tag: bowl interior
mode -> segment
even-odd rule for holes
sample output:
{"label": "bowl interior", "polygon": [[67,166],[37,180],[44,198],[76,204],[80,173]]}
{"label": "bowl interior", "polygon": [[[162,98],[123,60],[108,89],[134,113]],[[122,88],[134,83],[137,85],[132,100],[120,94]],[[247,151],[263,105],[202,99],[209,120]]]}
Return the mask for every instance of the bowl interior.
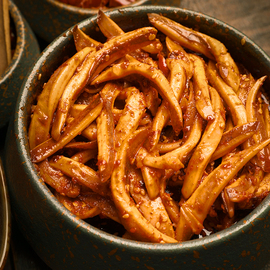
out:
{"label": "bowl interior", "polygon": [[[270,89],[270,59],[254,42],[232,27],[216,19],[191,11],[176,8],[157,6],[139,6],[141,7],[126,8],[110,11],[106,13],[112,19],[125,31],[131,30],[145,26],[150,25],[147,18],[147,13],[155,12],[164,15],[189,27],[195,28],[200,31],[216,38],[225,44],[232,56],[235,60],[242,63],[255,77],[259,77],[263,75],[268,75],[268,79],[265,83],[265,89]],[[20,93],[16,109],[17,113],[14,129],[16,134],[18,134],[17,144],[25,170],[32,179],[39,192],[45,193],[48,201],[50,202],[52,207],[64,208],[52,195],[48,188],[41,183],[37,175],[34,167],[30,160],[29,150],[27,138],[27,130],[29,123],[31,106],[42,89],[43,84],[47,81],[55,69],[62,63],[64,58],[69,57],[75,53],[75,49],[71,29],[68,29],[65,34],[60,36],[45,50],[31,71]],[[244,230],[248,230],[251,223],[256,223],[260,217],[264,217],[269,207],[270,199],[268,196],[263,203],[254,210],[245,218],[229,228],[218,233],[204,238],[185,242],[180,245],[169,244],[163,245],[140,243],[110,235],[92,227],[92,226],[81,220],[75,220],[73,215],[63,210],[65,213],[64,218],[75,223],[83,228],[87,232],[98,232],[98,235],[105,241],[117,243],[122,246],[131,246],[147,250],[176,250],[189,248],[199,246],[216,245],[217,242],[224,241],[230,237],[241,234]],[[82,30],[93,38],[103,42],[104,38],[97,29],[96,16],[79,23],[79,26]]]}

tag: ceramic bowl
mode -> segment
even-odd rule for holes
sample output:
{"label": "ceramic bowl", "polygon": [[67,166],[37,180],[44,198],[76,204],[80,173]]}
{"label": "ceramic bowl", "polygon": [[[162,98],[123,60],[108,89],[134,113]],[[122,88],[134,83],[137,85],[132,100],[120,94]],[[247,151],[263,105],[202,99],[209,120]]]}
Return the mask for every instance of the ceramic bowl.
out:
{"label": "ceramic bowl", "polygon": [[0,76],[0,128],[4,126],[9,120],[14,108],[21,85],[23,81],[26,76],[29,69],[37,59],[40,53],[39,46],[35,37],[31,29],[28,24],[23,17],[20,12],[16,5],[11,1],[9,1],[9,7],[11,19],[14,23],[16,32],[16,37],[17,39],[15,51],[11,61],[5,72]]}
{"label": "ceramic bowl", "polygon": [[[59,203],[39,177],[30,159],[27,135],[27,128],[29,124],[30,107],[43,85],[65,56],[71,56],[75,51],[73,40],[71,32],[67,31],[53,42],[45,51],[33,67],[21,90],[18,101],[14,120],[11,124],[6,144],[6,169],[11,203],[15,218],[21,230],[37,254],[53,269],[161,269],[260,269],[269,261],[270,223],[270,197],[266,198],[259,206],[243,219],[229,228],[207,237],[175,244],[158,244],[138,242],[121,238],[102,231],[77,218]],[[225,44],[235,59],[241,62],[257,77],[268,74],[268,78],[265,82],[265,89],[270,89],[270,58],[250,39],[232,27],[218,20],[196,12],[177,8],[160,6],[141,6],[111,11],[106,14],[126,31],[148,25],[147,13],[153,12],[162,14],[189,27],[193,27],[218,39]],[[97,30],[96,17],[80,22],[79,27],[93,38],[99,39],[100,34]]]}
{"label": "ceramic bowl", "polygon": [[[98,9],[94,8],[93,9],[76,7],[60,2],[56,0],[14,0],[17,5],[29,23],[34,32],[41,38],[48,42],[52,41],[70,27],[79,22],[92,16],[97,14]],[[149,3],[152,0],[138,0],[127,6],[137,6]],[[112,10],[115,8],[109,8],[105,10]]]}

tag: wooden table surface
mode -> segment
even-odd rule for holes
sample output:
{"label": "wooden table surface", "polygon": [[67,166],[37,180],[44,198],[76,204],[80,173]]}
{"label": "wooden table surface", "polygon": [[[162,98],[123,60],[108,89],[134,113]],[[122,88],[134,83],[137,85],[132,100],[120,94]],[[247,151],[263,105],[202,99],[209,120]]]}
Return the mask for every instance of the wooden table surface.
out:
{"label": "wooden table surface", "polygon": [[[158,4],[173,6],[172,5],[207,14],[221,20],[234,27],[245,34],[256,43],[270,56],[270,0],[166,0],[158,0]],[[31,248],[17,229],[15,224],[13,222],[12,239],[9,257],[4,270],[50,270],[38,257]],[[270,270],[270,263],[263,269],[264,270]],[[45,44],[41,41],[41,48],[43,48]],[[1,130],[2,134],[6,130]]]}

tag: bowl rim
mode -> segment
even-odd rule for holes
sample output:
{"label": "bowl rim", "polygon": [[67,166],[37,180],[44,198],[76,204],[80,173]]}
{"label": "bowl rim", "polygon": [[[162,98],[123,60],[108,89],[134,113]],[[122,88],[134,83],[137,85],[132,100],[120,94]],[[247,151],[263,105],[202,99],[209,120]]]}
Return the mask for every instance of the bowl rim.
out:
{"label": "bowl rim", "polygon": [[11,18],[12,19],[13,19],[16,31],[16,45],[15,50],[10,63],[3,74],[0,77],[0,85],[8,79],[12,74],[20,62],[23,56],[24,49],[26,45],[26,25],[22,16],[18,8],[13,2],[14,1],[9,1],[9,10]]}
{"label": "bowl rim", "polygon": [[[27,137],[27,132],[24,127],[24,121],[26,121],[25,110],[20,108],[26,108],[27,102],[28,90],[31,85],[31,81],[36,74],[36,69],[40,66],[44,65],[46,58],[54,48],[60,46],[71,33],[72,26],[65,33],[54,40],[43,52],[36,62],[34,66],[29,72],[22,86],[16,106],[16,118],[14,122],[14,132],[16,135],[16,140],[17,148],[20,154],[20,159],[26,173],[31,181],[34,188],[38,188],[41,193],[45,195],[47,199],[55,208],[57,212],[61,212],[63,217],[69,222],[75,223],[75,226],[90,233],[95,237],[102,238],[103,242],[110,243],[114,243],[126,248],[136,248],[155,251],[170,251],[182,249],[188,249],[201,246],[216,245],[223,239],[225,241],[231,241],[232,237],[247,231],[262,218],[265,218],[265,211],[269,210],[270,200],[270,196],[266,197],[263,202],[237,223],[219,232],[213,234],[206,237],[173,244],[169,243],[162,244],[136,241],[122,238],[100,230],[89,224],[83,220],[79,219],[62,205],[52,194],[48,187],[43,182],[39,177],[35,168],[30,159]],[[236,35],[245,38],[245,42],[253,46],[259,56],[265,58],[270,66],[270,58],[258,45],[241,32],[228,24],[213,17],[194,11],[176,7],[162,6],[140,6],[136,8],[136,12],[149,10],[149,12],[167,12],[171,10],[173,12],[180,12],[192,17],[202,16],[209,21],[222,25],[230,30]],[[119,13],[123,14],[135,8],[129,7],[124,7],[111,11],[107,11],[110,18]],[[95,24],[97,17],[96,15],[77,24],[81,28],[91,24]],[[230,235],[230,240],[226,238]]]}
{"label": "bowl rim", "polygon": [[[84,8],[75,6],[57,1],[58,0],[44,0],[54,6],[55,8],[62,9],[68,12],[73,13],[78,13],[86,15],[92,15],[97,13],[99,9],[100,8]],[[105,13],[105,11],[110,11],[116,9],[118,9],[124,7],[130,7],[142,5],[148,1],[149,0],[136,0],[128,5],[110,8],[106,8],[102,9]]]}
{"label": "bowl rim", "polygon": [[11,227],[11,211],[9,202],[8,189],[7,187],[5,175],[2,159],[0,157],[0,208],[2,212],[0,214],[3,218],[4,219],[0,220],[2,228],[0,250],[0,270],[5,265],[8,255],[10,245]]}

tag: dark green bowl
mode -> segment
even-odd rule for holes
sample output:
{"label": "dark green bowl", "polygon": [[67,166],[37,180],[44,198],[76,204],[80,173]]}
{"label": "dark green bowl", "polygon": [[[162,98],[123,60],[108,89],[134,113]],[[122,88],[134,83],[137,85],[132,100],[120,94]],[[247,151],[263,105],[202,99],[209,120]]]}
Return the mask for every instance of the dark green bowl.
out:
{"label": "dark green bowl", "polygon": [[[266,198],[254,211],[236,224],[220,232],[204,238],[176,244],[155,244],[138,242],[124,239],[106,233],[77,218],[73,215],[59,203],[39,177],[30,159],[27,135],[27,129],[29,122],[31,104],[41,90],[43,83],[47,81],[51,74],[62,62],[64,57],[72,55],[75,51],[73,40],[71,32],[67,32],[58,38],[46,49],[33,68],[20,93],[14,120],[10,126],[6,146],[6,158],[5,163],[12,208],[15,217],[21,230],[37,254],[53,269],[141,269],[241,269],[260,269],[269,261],[270,241],[270,197]],[[259,47],[247,37],[230,26],[216,19],[195,12],[177,8],[156,6],[141,6],[111,11],[106,13],[126,31],[148,25],[147,13],[152,12],[160,13],[185,25],[198,28],[200,31],[215,37],[224,42],[235,59],[242,62],[256,77],[263,75],[270,75],[270,59]],[[94,38],[99,39],[100,32],[97,32],[96,17],[80,22],[79,27]],[[269,77],[265,84],[265,89],[270,89]]]}
{"label": "dark green bowl", "polygon": [[[73,25],[82,21],[97,14],[98,9],[94,8],[92,9],[76,7],[59,2],[56,0],[14,0],[14,1],[20,9],[22,13],[25,17],[33,30],[36,34],[47,42],[51,42],[57,37]],[[138,0],[133,3],[127,6],[137,6],[147,4],[152,0]],[[115,9],[113,8],[109,8],[108,11]]]}
{"label": "dark green bowl", "polygon": [[23,81],[25,78],[29,69],[34,63],[37,59],[40,53],[39,46],[35,37],[31,29],[28,24],[23,17],[20,12],[16,5],[10,0],[9,3],[9,9],[11,17],[15,25],[17,39],[16,48],[11,62],[4,73],[0,77],[0,128],[4,126],[8,121],[14,109],[18,94]]}

